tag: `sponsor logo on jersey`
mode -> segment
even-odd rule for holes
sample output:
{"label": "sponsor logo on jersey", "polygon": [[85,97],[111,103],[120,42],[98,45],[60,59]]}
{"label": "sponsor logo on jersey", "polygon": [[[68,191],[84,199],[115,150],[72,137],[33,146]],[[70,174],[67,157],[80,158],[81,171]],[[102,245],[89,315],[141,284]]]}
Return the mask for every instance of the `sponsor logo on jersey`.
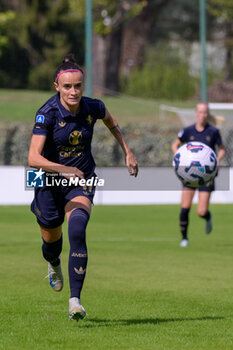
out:
{"label": "sponsor logo on jersey", "polygon": [[64,121],[58,123],[58,124],[60,127],[64,127],[66,124],[66,122],[62,122]]}
{"label": "sponsor logo on jersey", "polygon": [[78,145],[82,137],[82,132],[77,130],[74,130],[74,131],[70,133],[69,138],[69,143],[72,145]]}
{"label": "sponsor logo on jersey", "polygon": [[36,118],[36,123],[44,123],[45,119],[44,115],[37,115]]}

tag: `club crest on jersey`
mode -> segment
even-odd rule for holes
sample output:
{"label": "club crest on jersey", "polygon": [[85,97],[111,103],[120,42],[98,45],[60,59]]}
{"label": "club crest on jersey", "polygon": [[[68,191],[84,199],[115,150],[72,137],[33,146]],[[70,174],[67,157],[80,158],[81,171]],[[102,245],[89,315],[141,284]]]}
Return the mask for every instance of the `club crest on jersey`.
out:
{"label": "club crest on jersey", "polygon": [[44,123],[45,118],[44,115],[37,115],[36,118],[36,123]]}
{"label": "club crest on jersey", "polygon": [[91,125],[93,120],[92,116],[90,115],[88,115],[87,119],[86,119],[89,125]]}
{"label": "club crest on jersey", "polygon": [[70,133],[69,138],[69,143],[72,145],[78,145],[82,137],[82,132],[77,130],[74,130],[74,131]]}
{"label": "club crest on jersey", "polygon": [[64,127],[66,124],[66,122],[62,122],[64,121],[58,123],[58,124],[60,127]]}
{"label": "club crest on jersey", "polygon": [[203,150],[204,146],[200,145],[202,144],[198,145],[193,145],[192,143],[188,143],[186,147],[187,147],[187,150],[192,151],[190,152],[196,153],[202,150]]}

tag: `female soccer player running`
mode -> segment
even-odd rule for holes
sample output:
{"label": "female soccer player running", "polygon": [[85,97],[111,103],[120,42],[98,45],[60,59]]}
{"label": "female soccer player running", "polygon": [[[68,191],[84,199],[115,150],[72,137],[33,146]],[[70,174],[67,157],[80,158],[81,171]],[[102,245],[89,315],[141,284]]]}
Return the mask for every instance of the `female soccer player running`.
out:
{"label": "female soccer player running", "polygon": [[[226,152],[221,139],[218,129],[208,124],[208,117],[209,115],[208,104],[204,103],[198,103],[196,107],[196,122],[195,124],[185,128],[178,133],[178,138],[172,143],[172,152],[175,154],[181,144],[193,141],[198,141],[208,145],[210,147],[215,151],[217,145],[219,149],[218,156],[218,168],[220,163]],[[187,232],[189,221],[188,217],[190,209],[192,205],[192,201],[196,190],[188,186],[183,186],[181,203],[180,220],[180,228],[182,236],[182,240],[180,244],[181,247],[187,247],[189,244]],[[197,212],[200,217],[206,220],[206,226],[205,230],[208,235],[212,230],[212,217],[209,209],[209,204],[211,193],[214,189],[214,180],[212,182],[198,188],[199,192],[198,199]]]}
{"label": "female soccer player running", "polygon": [[[50,173],[57,173],[68,179],[77,177],[81,179],[91,179],[95,174],[95,163],[91,153],[91,143],[94,125],[97,119],[101,119],[116,139],[124,151],[126,164],[129,174],[136,177],[138,172],[138,167],[136,159],[130,150],[115,119],[107,109],[101,100],[83,97],[84,73],[75,61],[73,55],[69,54],[64,59],[62,63],[56,70],[54,83],[57,94],[50,98],[37,112],[29,152],[28,161],[30,166],[46,171],[48,177]],[[80,296],[86,272],[87,262],[86,229],[90,214],[95,190],[94,186],[60,186],[45,186],[36,188],[34,199],[31,205],[31,210],[35,215],[39,224],[43,242],[42,247],[43,256],[48,262],[48,277],[50,284],[54,291],[61,291],[63,287],[63,280],[60,257],[62,249],[62,225],[65,215],[68,223],[68,233],[70,245],[69,262],[69,281],[70,285],[69,316],[70,320],[78,320],[84,318],[86,314],[84,307],[81,305]]]}

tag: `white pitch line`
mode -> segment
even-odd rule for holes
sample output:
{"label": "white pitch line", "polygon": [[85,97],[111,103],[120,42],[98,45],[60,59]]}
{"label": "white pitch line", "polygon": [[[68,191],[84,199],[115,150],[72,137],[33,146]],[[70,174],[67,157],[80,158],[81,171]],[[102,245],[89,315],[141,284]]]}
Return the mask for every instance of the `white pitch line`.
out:
{"label": "white pitch line", "polygon": [[175,238],[151,238],[133,239],[115,238],[100,239],[96,238],[97,239],[88,239],[88,241],[93,242],[164,242],[170,241],[173,242],[178,240]]}

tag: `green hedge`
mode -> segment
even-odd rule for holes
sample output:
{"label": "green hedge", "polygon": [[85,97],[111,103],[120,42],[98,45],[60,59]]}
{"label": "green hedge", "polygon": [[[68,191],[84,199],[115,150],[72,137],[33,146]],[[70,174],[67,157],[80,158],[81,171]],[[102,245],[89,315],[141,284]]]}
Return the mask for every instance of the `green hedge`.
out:
{"label": "green hedge", "polygon": [[[171,144],[176,137],[180,127],[175,128],[170,126],[159,128],[155,126],[144,126],[130,126],[121,128],[129,146],[135,155],[140,166],[171,166],[172,160]],[[0,123],[0,165],[27,165],[27,160],[32,128],[28,124],[10,123]],[[100,166],[124,166],[124,155],[118,143],[105,126],[96,126],[92,144],[92,152],[97,165]],[[232,136],[233,130],[222,130],[222,136],[227,149],[227,156],[223,161],[223,165],[233,165],[233,145]]]}
{"label": "green hedge", "polygon": [[135,96],[146,97],[157,99],[163,98],[172,100],[179,99],[187,99],[193,96],[195,92],[195,87],[197,82],[196,78],[191,77],[189,73],[189,68],[187,63],[180,61],[174,62],[173,65],[169,65],[165,62],[162,61],[158,62],[152,67],[149,65],[144,66],[141,70],[137,70],[133,71],[125,82],[122,86],[122,91],[127,94]]}
{"label": "green hedge", "polygon": [[[161,129],[144,126],[138,127],[129,126],[122,129],[128,144],[136,156],[140,166],[170,166],[172,161],[172,156],[170,146],[177,134],[178,129]],[[31,126],[17,123],[2,123],[0,126],[0,165],[27,165],[27,159],[31,133]],[[97,166],[124,166],[124,155],[118,143],[106,127],[100,126],[96,126],[92,144],[92,150]]]}

